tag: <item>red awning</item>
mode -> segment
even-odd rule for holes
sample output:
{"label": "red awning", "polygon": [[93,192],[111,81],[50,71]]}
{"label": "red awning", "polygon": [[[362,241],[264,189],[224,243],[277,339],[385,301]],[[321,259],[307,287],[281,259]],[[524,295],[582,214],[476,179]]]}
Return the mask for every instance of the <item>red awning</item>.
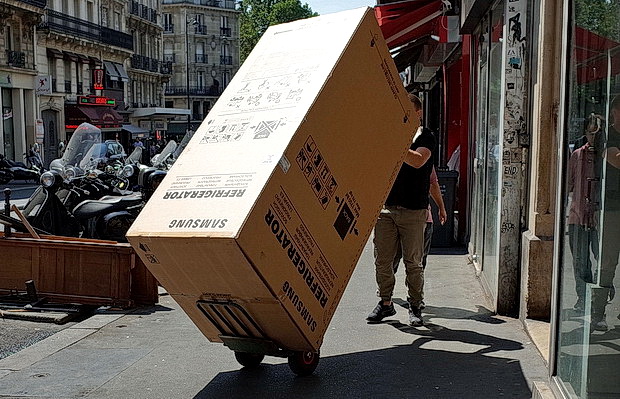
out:
{"label": "red awning", "polygon": [[87,122],[101,128],[114,127],[120,128],[123,122],[122,116],[112,108],[101,106],[71,106],[67,105],[65,108],[66,125],[78,125],[83,122]]}
{"label": "red awning", "polygon": [[437,27],[438,19],[444,13],[443,8],[443,4],[441,0],[412,0],[383,5],[379,5],[374,8],[376,17],[380,26],[389,48],[392,49],[401,46],[421,37],[433,34],[437,35],[438,31]]}
{"label": "red awning", "polygon": [[574,33],[574,55],[577,66],[577,75],[578,83],[582,84],[603,79],[620,74],[620,43],[611,40],[576,25]]}

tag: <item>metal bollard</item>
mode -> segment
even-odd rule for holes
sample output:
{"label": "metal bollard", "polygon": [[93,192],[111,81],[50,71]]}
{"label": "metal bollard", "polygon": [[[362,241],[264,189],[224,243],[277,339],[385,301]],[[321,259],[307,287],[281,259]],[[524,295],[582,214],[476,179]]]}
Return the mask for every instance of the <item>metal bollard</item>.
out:
{"label": "metal bollard", "polygon": [[[10,216],[11,208],[10,200],[11,194],[11,189],[9,188],[5,188],[4,191],[5,199],[4,212],[6,216]],[[10,237],[11,235],[11,230],[10,226],[5,224],[4,227],[4,231],[5,237]]]}

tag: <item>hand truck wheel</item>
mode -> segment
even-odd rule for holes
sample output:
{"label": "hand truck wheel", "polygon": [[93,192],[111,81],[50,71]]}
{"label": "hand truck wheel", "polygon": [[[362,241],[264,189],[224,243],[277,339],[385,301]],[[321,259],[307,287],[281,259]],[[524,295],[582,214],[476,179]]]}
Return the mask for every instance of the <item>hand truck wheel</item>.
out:
{"label": "hand truck wheel", "polygon": [[239,364],[245,367],[250,368],[254,368],[260,365],[265,356],[264,354],[259,354],[244,352],[234,351],[235,357]]}
{"label": "hand truck wheel", "polygon": [[304,352],[298,351],[288,356],[288,364],[290,368],[293,372],[299,376],[306,376],[312,374],[315,370],[318,364],[320,355],[319,356],[319,352]]}

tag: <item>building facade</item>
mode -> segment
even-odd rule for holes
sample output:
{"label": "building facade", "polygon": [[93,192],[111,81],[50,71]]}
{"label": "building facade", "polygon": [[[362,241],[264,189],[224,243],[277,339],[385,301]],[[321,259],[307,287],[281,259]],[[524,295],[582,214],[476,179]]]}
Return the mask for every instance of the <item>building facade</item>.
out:
{"label": "building facade", "polygon": [[239,13],[233,0],[163,0],[162,6],[164,35],[163,44],[163,53],[164,61],[172,63],[172,76],[165,88],[165,106],[169,108],[184,108],[190,110],[191,116],[183,123],[178,123],[171,130],[185,133],[186,129],[195,130],[206,116],[219,96],[226,87],[239,67]]}
{"label": "building facade", "polygon": [[29,146],[35,142],[35,122],[37,118],[35,88],[37,73],[36,47],[37,49],[36,27],[41,19],[46,5],[46,0],[4,0],[0,5],[0,103],[2,107],[2,122],[0,126],[0,153],[13,160],[21,161]]}
{"label": "building facade", "polygon": [[174,114],[173,110],[160,110],[164,107],[163,92],[164,86],[170,79],[172,71],[172,62],[163,60],[163,32],[161,8],[161,0],[130,0],[127,24],[128,30],[133,39],[134,52],[131,56],[128,69],[130,82],[128,87],[129,103],[128,115],[130,124],[124,126],[132,139],[153,136],[161,138],[167,128],[167,124]]}
{"label": "building facade", "polygon": [[[549,380],[534,383],[532,397],[585,398],[620,397],[620,333],[620,300],[615,287],[620,286],[618,274],[620,227],[620,136],[616,127],[620,122],[620,3],[616,1],[576,0],[463,0],[447,6],[445,1],[421,0],[378,5],[379,22],[385,15],[383,30],[400,72],[412,71],[408,88],[419,91],[440,115],[433,128],[438,132],[440,168],[445,165],[441,156],[460,146],[458,201],[458,242],[464,244],[496,313],[520,318],[549,366]],[[459,44],[446,59],[433,63],[428,50],[437,48],[448,25],[441,19],[454,13],[457,9]],[[389,30],[390,22],[400,19],[397,32]],[[429,23],[434,7],[442,11]],[[464,135],[458,126],[466,126]]]}
{"label": "building facade", "polygon": [[127,28],[127,11],[126,2],[113,0],[92,1],[88,0],[52,0],[49,4],[39,30],[37,50],[39,76],[49,76],[51,83],[51,93],[39,95],[40,115],[45,131],[44,150],[43,155],[46,163],[57,156],[57,146],[60,141],[67,138],[80,123],[87,122],[94,124],[110,134],[120,134],[123,123],[123,117],[118,111],[125,111],[129,78],[126,70],[127,62],[133,52],[133,41],[131,36],[125,32]]}

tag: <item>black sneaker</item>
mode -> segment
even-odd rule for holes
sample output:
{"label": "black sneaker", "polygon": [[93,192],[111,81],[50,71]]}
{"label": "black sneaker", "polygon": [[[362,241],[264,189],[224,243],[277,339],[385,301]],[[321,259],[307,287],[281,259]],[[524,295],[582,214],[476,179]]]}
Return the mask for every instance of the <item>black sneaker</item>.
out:
{"label": "black sneaker", "polygon": [[422,313],[420,308],[418,308],[410,306],[408,314],[409,314],[409,324],[412,326],[422,326],[424,323],[422,316]]}
{"label": "black sneaker", "polygon": [[383,318],[390,316],[392,316],[396,314],[393,304],[388,305],[384,305],[382,300],[380,301],[370,314],[366,318],[367,321],[376,323],[382,321]]}
{"label": "black sneaker", "polygon": [[604,332],[608,330],[608,325],[606,321],[605,315],[601,316],[594,316],[593,314],[592,319],[592,330],[597,331],[602,331]]}

